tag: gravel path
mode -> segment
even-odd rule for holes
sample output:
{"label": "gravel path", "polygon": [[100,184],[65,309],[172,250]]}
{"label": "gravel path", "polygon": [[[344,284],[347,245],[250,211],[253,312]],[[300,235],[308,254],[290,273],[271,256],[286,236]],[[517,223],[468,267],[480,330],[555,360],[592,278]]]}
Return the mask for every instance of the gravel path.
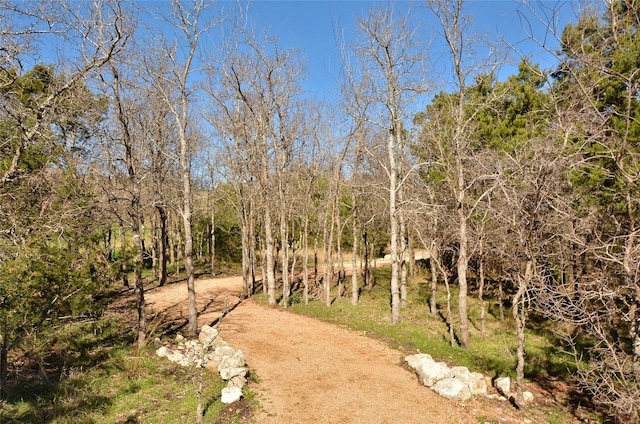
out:
{"label": "gravel path", "polygon": [[[509,419],[498,410],[476,400],[460,403],[445,400],[419,384],[415,375],[401,366],[402,354],[380,342],[337,326],[306,317],[293,314],[279,308],[263,307],[248,299],[243,302],[223,319],[220,325],[222,337],[234,347],[243,351],[248,364],[257,377],[257,383],[251,383],[250,389],[257,394],[261,407],[254,418],[257,424],[268,423],[352,423],[375,424],[390,423],[477,424],[479,415],[492,422],[522,422]],[[218,279],[203,279],[196,282],[200,313],[199,325],[209,324],[238,300],[242,287],[241,277]],[[146,298],[151,313],[159,313],[166,319],[185,320],[187,289],[183,282],[147,292]]]}

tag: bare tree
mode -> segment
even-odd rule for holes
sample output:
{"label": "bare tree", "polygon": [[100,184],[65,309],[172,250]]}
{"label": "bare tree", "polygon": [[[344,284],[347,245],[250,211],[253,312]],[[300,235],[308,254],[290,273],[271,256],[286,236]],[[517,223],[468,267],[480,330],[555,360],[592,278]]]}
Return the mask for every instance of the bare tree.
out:
{"label": "bare tree", "polygon": [[451,196],[456,205],[455,210],[457,218],[457,278],[459,290],[458,303],[458,310],[460,322],[460,343],[465,348],[469,348],[469,329],[467,299],[468,290],[467,275],[470,255],[469,246],[470,237],[469,230],[469,220],[480,201],[488,194],[490,190],[482,190],[477,194],[473,192],[477,187],[477,183],[491,177],[490,175],[471,175],[469,162],[475,162],[475,153],[473,149],[473,125],[478,114],[487,105],[479,104],[469,105],[468,95],[469,91],[468,80],[479,72],[498,65],[497,63],[487,64],[473,62],[473,48],[478,41],[471,32],[470,18],[466,15],[462,0],[452,1],[431,0],[426,3],[426,7],[433,13],[438,21],[450,62],[455,94],[442,96],[438,100],[444,102],[439,117],[431,116],[431,124],[438,118],[443,126],[435,135],[433,142],[439,144],[437,155],[430,159],[445,167],[448,176],[445,180]]}
{"label": "bare tree", "polygon": [[506,271],[516,283],[517,290],[512,299],[512,313],[516,328],[516,334],[518,342],[516,376],[516,402],[520,407],[524,406],[523,390],[524,384],[525,344],[525,329],[532,296],[540,292],[540,287],[546,286],[545,281],[552,278],[548,264],[552,262],[554,253],[550,246],[554,241],[554,235],[561,231],[557,224],[561,222],[555,211],[555,201],[565,187],[563,180],[566,167],[564,150],[567,146],[550,137],[535,138],[514,152],[503,155],[502,171],[499,179],[501,200],[495,203],[501,204],[500,209],[493,212],[493,216],[499,219],[501,226],[499,231],[493,233],[493,237],[502,236],[504,241],[503,250]]}
{"label": "bare tree", "polygon": [[157,56],[148,63],[146,70],[151,77],[150,81],[154,88],[162,97],[173,118],[177,132],[179,147],[178,159],[182,182],[182,204],[179,208],[184,230],[184,257],[187,276],[188,300],[188,332],[194,335],[197,331],[197,308],[196,303],[194,255],[192,223],[192,185],[191,168],[195,133],[189,128],[194,117],[192,113],[190,100],[195,92],[193,73],[197,70],[195,62],[201,40],[206,33],[221,23],[221,19],[205,21],[204,12],[213,5],[200,0],[187,5],[178,0],[173,0],[171,4],[171,13],[162,18],[174,28],[176,38],[171,41],[160,39],[156,51],[152,52]]}
{"label": "bare tree", "polygon": [[276,252],[275,221],[279,226],[279,239],[282,250],[282,305],[288,306],[290,294],[289,268],[290,252],[289,241],[292,200],[289,191],[290,174],[298,150],[302,148],[303,140],[305,107],[301,101],[299,81],[302,69],[295,57],[296,52],[279,48],[278,41],[266,36],[264,43],[244,28],[239,28],[225,52],[225,61],[218,63],[212,58],[211,63],[212,78],[219,82],[220,91],[209,93],[223,113],[224,119],[209,119],[230,143],[225,149],[233,154],[230,158],[240,159],[239,189],[246,190],[255,183],[260,187],[257,191],[262,198],[259,205],[262,212],[266,262],[265,267],[269,304],[276,304],[276,281],[275,274]]}
{"label": "bare tree", "polygon": [[424,93],[426,88],[421,77],[422,69],[421,45],[416,38],[409,25],[408,16],[398,17],[391,6],[381,10],[371,10],[369,16],[358,21],[359,37],[355,50],[365,76],[370,77],[372,82],[366,85],[367,92],[365,96],[373,106],[368,117],[368,121],[387,132],[386,160],[383,165],[388,179],[388,206],[389,212],[391,263],[391,320],[394,325],[400,321],[400,269],[402,262],[400,236],[400,216],[402,212],[398,198],[405,177],[402,173],[401,163],[405,154],[406,144],[405,128],[410,106],[416,97]]}
{"label": "bare tree", "polygon": [[[143,224],[142,203],[141,198],[142,192],[140,183],[143,172],[141,168],[141,154],[142,146],[140,134],[134,127],[134,116],[137,112],[139,105],[132,99],[137,91],[126,88],[133,82],[122,80],[118,64],[112,62],[107,73],[103,74],[102,81],[113,100],[117,133],[106,142],[110,144],[121,144],[121,152],[124,157],[120,158],[116,157],[116,160],[122,159],[126,167],[127,183],[123,188],[128,193],[129,201],[128,213],[131,225],[134,251],[133,263],[135,279],[134,285],[137,296],[137,345],[139,349],[146,345],[146,319],[144,293],[144,282],[142,274],[144,249],[142,228]],[[116,164],[112,169],[118,169]],[[108,147],[115,150],[115,146]]]}

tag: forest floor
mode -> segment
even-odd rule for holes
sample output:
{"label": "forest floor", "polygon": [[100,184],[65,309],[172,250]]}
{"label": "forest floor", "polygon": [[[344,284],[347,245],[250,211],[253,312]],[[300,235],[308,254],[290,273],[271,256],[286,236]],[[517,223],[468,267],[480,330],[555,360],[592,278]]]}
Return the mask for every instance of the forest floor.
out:
{"label": "forest floor", "polygon": [[[267,423],[442,423],[468,424],[529,423],[539,420],[513,408],[509,402],[495,399],[474,399],[464,402],[455,402],[444,399],[420,384],[415,374],[402,364],[405,354],[379,341],[329,323],[291,313],[280,308],[260,306],[250,298],[240,301],[243,288],[241,277],[213,278],[196,280],[199,315],[199,326],[215,322],[227,311],[219,326],[223,338],[235,348],[242,350],[253,375],[248,388],[255,394],[260,405],[249,418],[245,414],[242,422]],[[187,316],[187,285],[183,282],[151,290],[145,294],[152,322],[167,324],[172,320],[174,329],[183,326]],[[233,412],[234,404],[228,408]]]}

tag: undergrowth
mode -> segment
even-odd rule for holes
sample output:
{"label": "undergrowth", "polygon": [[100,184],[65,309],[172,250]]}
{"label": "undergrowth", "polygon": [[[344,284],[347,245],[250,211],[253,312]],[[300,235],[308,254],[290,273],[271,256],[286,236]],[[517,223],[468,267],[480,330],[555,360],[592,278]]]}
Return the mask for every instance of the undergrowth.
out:
{"label": "undergrowth", "polygon": [[[113,321],[102,320],[97,322],[69,325],[55,335],[51,353],[46,359],[48,369],[45,375],[35,375],[31,378],[23,378],[8,387],[6,396],[0,402],[0,424],[22,423],[75,424],[173,423],[195,422],[196,410],[196,399],[194,387],[194,370],[180,366],[155,356],[154,347],[138,350],[133,347],[126,330]],[[231,408],[219,402],[220,394],[225,384],[218,376],[207,371],[204,389],[205,408],[204,423],[237,422],[238,411],[248,407],[240,403]]]}

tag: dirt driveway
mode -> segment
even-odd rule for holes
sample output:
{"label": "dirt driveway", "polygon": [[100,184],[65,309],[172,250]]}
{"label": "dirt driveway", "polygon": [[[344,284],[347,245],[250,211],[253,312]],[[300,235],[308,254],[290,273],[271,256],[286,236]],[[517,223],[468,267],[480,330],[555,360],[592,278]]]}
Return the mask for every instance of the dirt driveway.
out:
{"label": "dirt driveway", "polygon": [[[452,402],[442,398],[420,385],[414,374],[401,366],[402,354],[380,342],[337,326],[287,312],[281,309],[259,306],[249,299],[244,301],[223,319],[220,326],[224,339],[244,353],[248,364],[257,377],[258,383],[252,383],[251,390],[256,392],[262,408],[255,417],[255,423],[361,423],[372,424],[389,423],[478,424],[478,416],[491,423],[519,423],[524,421],[500,410],[493,410],[482,401],[474,400],[463,403]],[[202,279],[196,282],[200,314],[199,325],[210,323],[237,301],[242,290],[241,277]],[[185,318],[187,291],[184,282],[149,291],[146,297],[151,312],[162,312],[165,317],[181,320]]]}

